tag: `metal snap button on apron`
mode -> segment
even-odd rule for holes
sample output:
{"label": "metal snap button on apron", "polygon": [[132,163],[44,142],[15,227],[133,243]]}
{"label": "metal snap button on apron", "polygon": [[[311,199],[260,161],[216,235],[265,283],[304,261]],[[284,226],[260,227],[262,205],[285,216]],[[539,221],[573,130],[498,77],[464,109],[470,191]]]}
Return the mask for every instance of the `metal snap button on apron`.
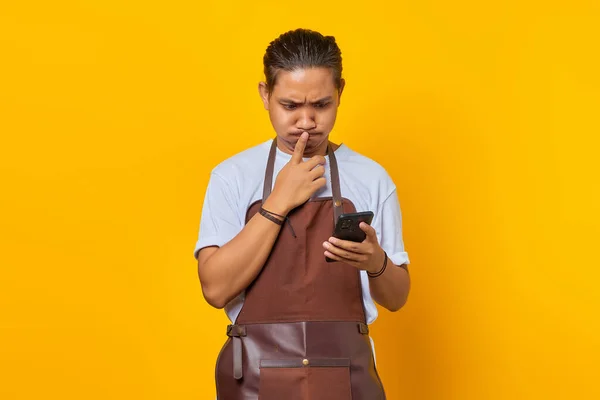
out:
{"label": "metal snap button on apron", "polygon": [[304,366],[308,366],[309,364],[309,360],[307,359],[303,359],[302,363]]}

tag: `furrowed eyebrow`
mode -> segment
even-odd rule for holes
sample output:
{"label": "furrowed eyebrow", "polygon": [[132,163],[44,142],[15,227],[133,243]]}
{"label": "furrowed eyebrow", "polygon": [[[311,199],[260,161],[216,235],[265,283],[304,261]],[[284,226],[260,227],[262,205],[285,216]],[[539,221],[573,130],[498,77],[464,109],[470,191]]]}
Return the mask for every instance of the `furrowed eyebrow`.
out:
{"label": "furrowed eyebrow", "polygon": [[[302,102],[297,102],[293,100],[284,98],[283,98],[278,101],[281,103],[297,105],[305,104]],[[326,97],[313,102],[310,103],[312,104],[320,104],[325,103],[332,100],[332,96],[328,96]]]}
{"label": "furrowed eyebrow", "polygon": [[327,96],[327,97],[320,99],[314,102],[311,103],[313,104],[320,104],[328,102],[332,100],[333,99],[332,96]]}

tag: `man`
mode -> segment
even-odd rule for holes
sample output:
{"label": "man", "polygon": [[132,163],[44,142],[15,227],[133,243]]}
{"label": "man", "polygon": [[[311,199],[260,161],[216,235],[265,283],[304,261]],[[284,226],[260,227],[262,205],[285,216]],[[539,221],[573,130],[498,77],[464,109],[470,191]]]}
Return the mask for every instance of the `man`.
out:
{"label": "man", "polygon": [[[334,39],[313,31],[299,29],[285,33],[269,45],[263,59],[266,81],[259,84],[259,92],[277,137],[227,159],[212,171],[203,207],[199,238],[195,250],[203,294],[208,303],[217,308],[225,308],[232,323],[227,330],[228,339],[217,361],[216,382],[218,400],[257,399],[358,399],[369,400],[386,398],[376,371],[368,328],[378,314],[374,301],[394,312],[405,304],[409,290],[408,257],[403,246],[400,209],[394,184],[382,166],[344,146],[329,142],[328,137],[334,126],[343,88],[341,53]],[[360,243],[331,238],[336,216],[357,211],[374,211],[373,224],[360,223],[367,239]]]}

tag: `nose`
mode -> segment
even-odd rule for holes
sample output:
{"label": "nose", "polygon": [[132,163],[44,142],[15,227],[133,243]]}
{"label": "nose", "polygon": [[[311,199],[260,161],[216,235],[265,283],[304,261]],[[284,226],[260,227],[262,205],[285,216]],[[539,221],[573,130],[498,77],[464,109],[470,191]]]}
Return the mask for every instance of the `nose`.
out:
{"label": "nose", "polygon": [[316,128],[315,114],[311,107],[303,107],[300,111],[296,124],[296,128],[307,131]]}

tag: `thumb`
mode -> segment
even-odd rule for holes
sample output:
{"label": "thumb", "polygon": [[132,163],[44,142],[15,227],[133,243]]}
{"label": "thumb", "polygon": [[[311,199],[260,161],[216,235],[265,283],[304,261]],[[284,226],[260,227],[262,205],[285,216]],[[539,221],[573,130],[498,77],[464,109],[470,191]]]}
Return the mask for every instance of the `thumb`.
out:
{"label": "thumb", "polygon": [[374,228],[368,224],[364,222],[361,222],[359,226],[361,230],[365,232],[367,236],[366,240],[367,240],[378,243],[378,239]]}

